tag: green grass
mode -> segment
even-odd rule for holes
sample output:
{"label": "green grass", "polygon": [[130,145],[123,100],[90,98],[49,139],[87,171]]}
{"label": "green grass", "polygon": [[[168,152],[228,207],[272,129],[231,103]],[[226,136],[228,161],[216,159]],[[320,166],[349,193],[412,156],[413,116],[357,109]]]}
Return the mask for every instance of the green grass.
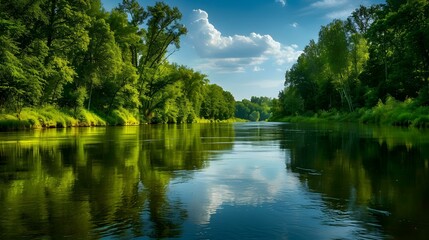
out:
{"label": "green grass", "polygon": [[135,116],[138,114],[136,113],[132,113],[125,109],[121,108],[121,109],[114,110],[109,116],[105,116],[105,118],[109,125],[139,125],[140,123]]}
{"label": "green grass", "polygon": [[[0,113],[0,131],[6,131],[32,129],[43,128],[55,128],[78,127],[107,126],[105,125],[137,125],[141,123],[136,119],[137,113],[133,112],[121,108],[113,111],[110,115],[100,114],[96,114],[85,109],[78,109],[75,111],[68,109],[61,109],[51,106],[47,106],[40,109],[32,108],[24,108],[20,114],[12,114]],[[245,122],[246,120],[235,118],[224,120],[218,120],[198,118],[193,122],[200,123],[222,123]]]}
{"label": "green grass", "polygon": [[21,120],[19,119],[15,116],[8,114],[4,114],[0,115],[0,131],[22,130],[33,128],[29,120]]}
{"label": "green grass", "polygon": [[284,116],[270,119],[270,121],[289,122],[306,122],[310,123],[329,122],[358,122],[368,124],[385,125],[409,127],[424,128],[429,127],[429,107],[425,106],[418,106],[413,99],[407,99],[406,101],[402,102],[389,97],[385,103],[379,101],[377,105],[370,109],[358,109],[351,113],[338,112],[334,110],[330,111],[321,111],[313,115],[299,116]]}
{"label": "green grass", "polygon": [[83,109],[78,110],[74,116],[69,110],[61,110],[52,106],[47,106],[41,109],[31,108],[24,108],[20,114],[0,114],[0,131],[22,130],[26,129],[49,128],[59,128],[83,126],[106,126],[106,121],[93,113]]}
{"label": "green grass", "polygon": [[244,122],[248,122],[248,121],[243,119],[237,118],[232,118],[224,120],[207,119],[203,118],[196,118],[194,122],[197,123],[227,123]]}

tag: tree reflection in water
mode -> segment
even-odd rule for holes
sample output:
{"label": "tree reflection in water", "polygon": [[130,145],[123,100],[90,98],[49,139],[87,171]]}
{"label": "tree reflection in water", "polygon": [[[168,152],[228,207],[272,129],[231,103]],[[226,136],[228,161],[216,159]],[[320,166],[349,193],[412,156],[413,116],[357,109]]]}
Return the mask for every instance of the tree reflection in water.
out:
{"label": "tree reflection in water", "polygon": [[421,130],[384,127],[373,127],[353,125],[338,125],[334,126],[314,125],[285,125],[283,139],[293,139],[293,141],[284,141],[282,148],[291,150],[291,158],[287,165],[288,169],[299,174],[300,181],[311,191],[320,193],[328,208],[340,211],[345,215],[352,215],[370,231],[377,229],[381,226],[387,235],[403,238],[414,237],[424,239],[429,233],[425,223],[429,223],[429,171],[428,167],[429,153],[429,139],[426,132]]}
{"label": "tree reflection in water", "polygon": [[[56,129],[28,132],[18,132],[1,135],[0,150],[0,238],[13,239],[21,237],[38,238],[42,237],[57,238],[69,237],[76,238],[99,238],[105,236],[113,236],[126,238],[144,236],[156,238],[177,237],[181,235],[181,226],[188,214],[179,199],[168,199],[167,194],[170,182],[174,178],[190,178],[193,172],[184,170],[195,170],[203,168],[208,164],[207,160],[210,155],[216,154],[216,150],[232,148],[234,133],[231,125],[217,126],[208,124],[204,125],[152,125],[136,127],[88,128]],[[227,138],[230,144],[218,144],[220,138]]]}

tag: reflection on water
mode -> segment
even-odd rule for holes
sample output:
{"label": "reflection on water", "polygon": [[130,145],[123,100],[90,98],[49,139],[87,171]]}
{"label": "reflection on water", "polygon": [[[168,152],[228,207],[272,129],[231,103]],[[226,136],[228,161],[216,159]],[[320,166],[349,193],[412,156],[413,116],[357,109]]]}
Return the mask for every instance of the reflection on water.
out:
{"label": "reflection on water", "polygon": [[121,238],[246,239],[346,239],[366,238],[375,239],[391,238],[424,239],[429,233],[429,135],[423,131],[394,128],[366,127],[354,125],[336,125],[332,126],[265,123],[240,123],[234,124],[157,125],[134,127],[53,129],[40,131],[0,133],[0,239],[33,238],[79,238],[84,239]]}
{"label": "reflection on water", "polygon": [[428,167],[429,155],[429,132],[412,129],[365,127],[353,125],[322,126],[298,125],[293,127],[301,131],[286,131],[285,138],[295,139],[283,143],[282,149],[291,149],[291,161],[287,166],[291,171],[299,173],[299,180],[311,191],[320,193],[326,206],[339,212],[347,217],[362,221],[365,231],[380,231],[395,238],[408,239],[426,239],[429,234],[429,171]]}
{"label": "reflection on water", "polygon": [[[99,238],[105,236],[130,237],[128,236],[173,237],[180,236],[182,223],[188,215],[179,199],[173,200],[167,198],[168,185],[172,178],[191,178],[192,170],[206,167],[208,158],[216,151],[231,149],[234,135],[232,126],[198,125],[161,125],[153,126],[114,128],[79,128],[1,134],[0,161],[0,237],[4,239],[43,237],[60,238],[64,237],[83,238]],[[219,139],[222,139],[229,144],[215,144]]]}

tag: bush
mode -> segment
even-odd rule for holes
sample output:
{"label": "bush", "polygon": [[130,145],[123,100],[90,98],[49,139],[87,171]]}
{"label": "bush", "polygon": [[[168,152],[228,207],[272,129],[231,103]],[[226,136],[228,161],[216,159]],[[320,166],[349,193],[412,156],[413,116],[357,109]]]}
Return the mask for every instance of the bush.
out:
{"label": "bush", "polygon": [[112,112],[111,116],[108,117],[107,120],[108,121],[110,125],[138,125],[139,123],[135,116],[125,109],[121,108],[113,111]]}
{"label": "bush", "polygon": [[106,125],[106,121],[105,121],[95,114],[86,110],[81,108],[82,109],[78,109],[77,112],[76,116],[78,121],[78,125],[81,126],[88,126],[86,127],[93,126],[104,126]]}

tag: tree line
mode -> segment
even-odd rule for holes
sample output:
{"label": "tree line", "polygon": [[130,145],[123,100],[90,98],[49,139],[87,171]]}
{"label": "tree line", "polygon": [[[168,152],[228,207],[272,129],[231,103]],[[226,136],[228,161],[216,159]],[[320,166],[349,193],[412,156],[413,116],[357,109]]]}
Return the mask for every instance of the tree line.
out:
{"label": "tree line", "polygon": [[187,29],[181,22],[182,15],[178,8],[159,2],[152,6],[143,7],[135,0],[125,0],[110,11],[106,11],[99,0],[24,0],[20,1],[0,1],[0,113],[14,113],[18,116],[25,107],[37,108],[52,106],[68,111],[77,116],[81,110],[88,110],[107,117],[114,115],[119,116],[129,114],[136,116],[141,122],[157,123],[192,122],[199,118],[226,119],[234,117],[235,101],[232,95],[219,86],[209,83],[207,76],[190,68],[169,62],[168,57],[180,47],[180,38],[187,33]]}
{"label": "tree line", "polygon": [[344,21],[336,19],[320,29],[318,41],[311,40],[297,61],[285,75],[285,87],[279,94],[279,98],[274,101],[273,114],[278,117],[290,115],[315,114],[326,111],[355,112],[360,109],[370,109],[393,101],[410,102],[415,107],[429,105],[429,2],[425,0],[389,0],[384,4],[373,5],[368,7],[361,6],[357,9]]}
{"label": "tree line", "polygon": [[235,113],[235,117],[251,121],[264,121],[268,120],[271,116],[272,99],[267,97],[260,97],[252,96],[250,100],[246,99],[236,102]]}

